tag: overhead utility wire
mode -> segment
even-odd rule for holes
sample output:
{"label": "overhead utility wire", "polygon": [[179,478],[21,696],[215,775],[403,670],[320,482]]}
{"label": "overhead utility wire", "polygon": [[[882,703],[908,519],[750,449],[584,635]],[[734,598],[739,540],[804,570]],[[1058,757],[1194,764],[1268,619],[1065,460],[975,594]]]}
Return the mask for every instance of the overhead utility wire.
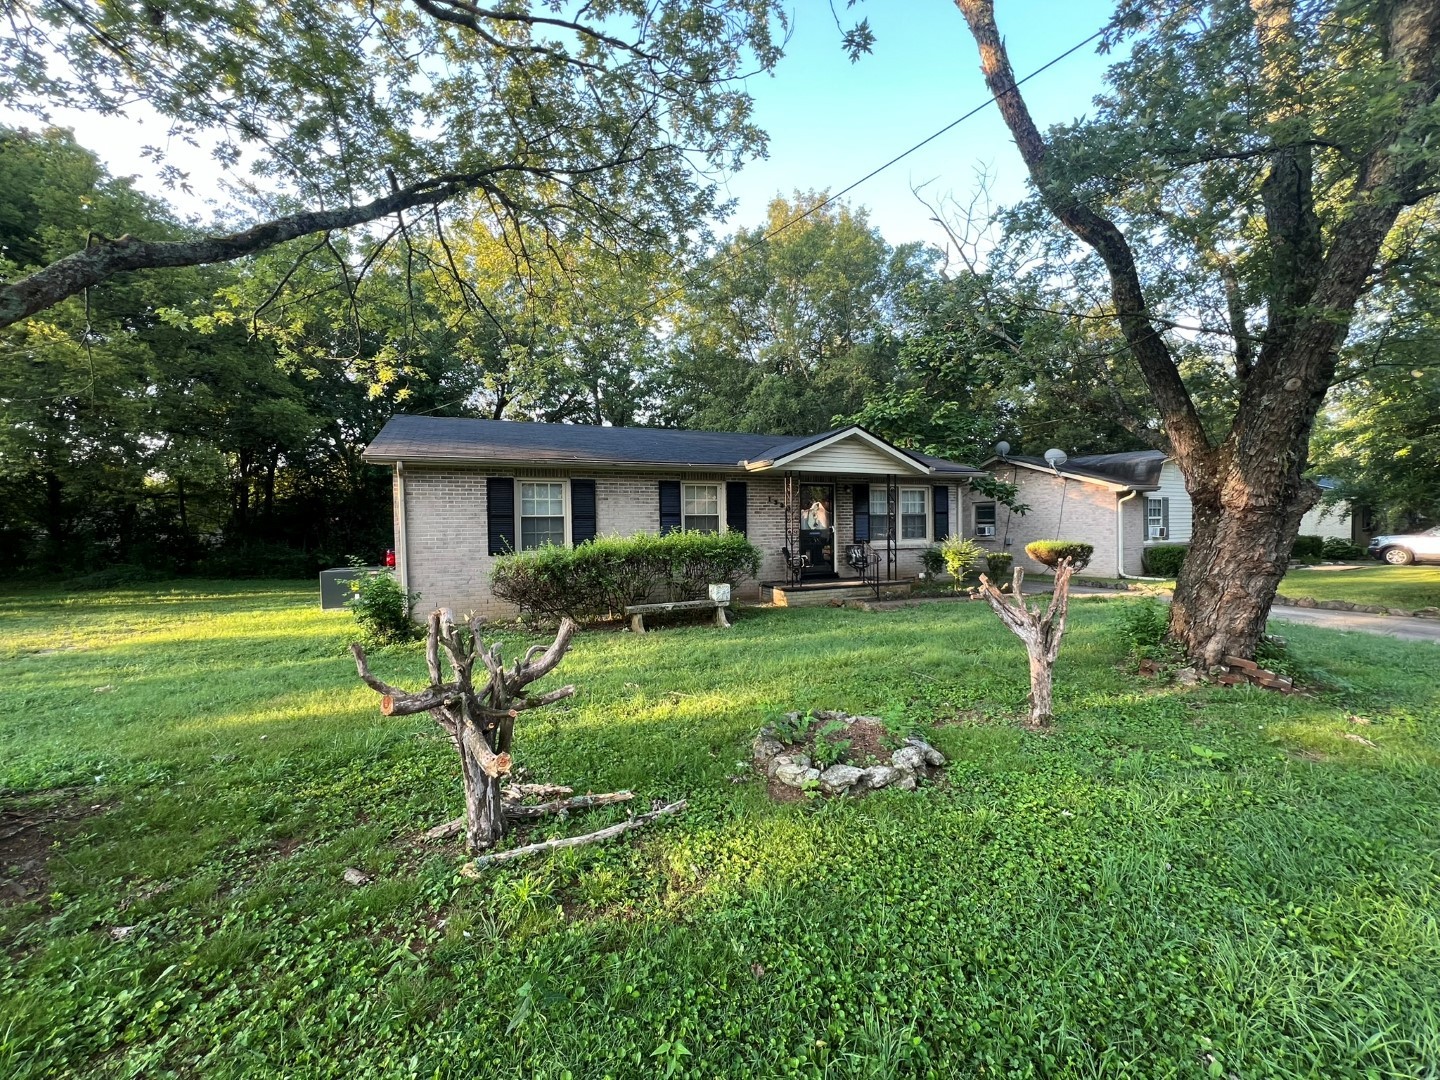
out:
{"label": "overhead utility wire", "polygon": [[[803,212],[781,224],[752,243],[721,258],[715,265],[722,265],[751,252],[787,229],[819,211],[981,112],[996,100],[1000,94],[993,94],[953,121]],[[1108,23],[1089,36],[1017,80],[1003,91],[1009,93],[1064,60],[1106,33],[1113,24]],[[678,287],[636,310],[635,315],[658,305],[680,294],[682,289]]]}

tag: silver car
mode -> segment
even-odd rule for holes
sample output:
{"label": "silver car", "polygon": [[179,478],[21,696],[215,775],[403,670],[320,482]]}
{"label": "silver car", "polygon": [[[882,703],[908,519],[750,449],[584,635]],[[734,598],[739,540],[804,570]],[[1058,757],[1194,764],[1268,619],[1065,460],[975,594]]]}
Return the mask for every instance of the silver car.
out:
{"label": "silver car", "polygon": [[1440,525],[1422,532],[1409,534],[1376,536],[1370,541],[1367,551],[1369,555],[1393,565],[1406,565],[1418,562],[1440,564]]}

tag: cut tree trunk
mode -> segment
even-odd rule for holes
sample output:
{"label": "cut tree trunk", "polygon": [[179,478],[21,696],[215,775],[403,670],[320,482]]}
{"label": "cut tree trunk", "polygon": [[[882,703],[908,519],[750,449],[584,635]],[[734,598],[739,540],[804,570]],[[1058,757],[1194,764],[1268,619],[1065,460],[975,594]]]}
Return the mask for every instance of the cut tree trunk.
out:
{"label": "cut tree trunk", "polygon": [[1031,690],[1029,698],[1029,722],[1032,726],[1048,727],[1053,719],[1052,673],[1064,631],[1068,606],[1068,586],[1074,568],[1068,556],[1055,568],[1053,590],[1047,607],[1031,609],[1025,602],[1022,591],[1024,571],[1017,566],[1014,571],[1011,591],[1008,595],[999,591],[983,573],[980,578],[980,594],[1005,624],[1025,644],[1028,656]]}

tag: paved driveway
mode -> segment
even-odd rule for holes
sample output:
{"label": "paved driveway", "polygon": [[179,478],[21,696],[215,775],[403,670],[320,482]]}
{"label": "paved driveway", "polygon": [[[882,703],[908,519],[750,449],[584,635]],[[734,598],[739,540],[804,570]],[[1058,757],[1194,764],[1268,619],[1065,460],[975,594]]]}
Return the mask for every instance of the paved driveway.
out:
{"label": "paved driveway", "polygon": [[[1423,641],[1440,645],[1440,619],[1432,619],[1379,615],[1358,612],[1313,608],[1303,608],[1277,605],[1271,609],[1270,623],[1298,623],[1342,631],[1357,632],[1387,636],[1410,641]],[[1127,594],[1119,591],[1081,586],[1074,586],[1071,591],[1073,596],[1122,596]],[[1047,581],[1037,592],[1050,592]],[[1159,598],[1168,603],[1168,596]]]}

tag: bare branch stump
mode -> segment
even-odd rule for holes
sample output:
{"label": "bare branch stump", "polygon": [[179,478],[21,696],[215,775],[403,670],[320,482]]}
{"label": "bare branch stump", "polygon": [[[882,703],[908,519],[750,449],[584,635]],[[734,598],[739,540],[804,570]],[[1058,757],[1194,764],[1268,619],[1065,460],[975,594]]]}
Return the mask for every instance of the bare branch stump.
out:
{"label": "bare branch stump", "polygon": [[1052,672],[1064,631],[1068,604],[1068,588],[1073,569],[1072,561],[1067,557],[1055,567],[1054,587],[1047,607],[1030,609],[1022,595],[1023,569],[1015,567],[1010,594],[1005,594],[995,587],[983,573],[980,577],[980,593],[1001,620],[1025,644],[1029,660],[1031,692],[1029,699],[1029,722],[1036,726],[1049,726],[1053,718],[1052,695]]}

